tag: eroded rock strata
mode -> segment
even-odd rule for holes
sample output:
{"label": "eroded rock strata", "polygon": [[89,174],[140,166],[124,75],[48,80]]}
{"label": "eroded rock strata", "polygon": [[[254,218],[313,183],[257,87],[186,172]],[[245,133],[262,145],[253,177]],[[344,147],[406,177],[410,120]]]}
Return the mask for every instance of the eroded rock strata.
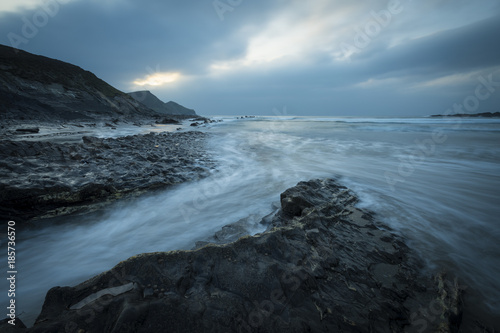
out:
{"label": "eroded rock strata", "polygon": [[141,193],[150,190],[176,184],[206,176],[215,163],[206,152],[205,145],[207,134],[199,132],[183,132],[139,135],[116,138],[83,137],[83,143],[59,143],[47,141],[20,141],[0,140],[0,214],[4,219],[14,218],[19,221],[42,217],[61,216],[121,198],[125,195]]}
{"label": "eroded rock strata", "polygon": [[227,244],[208,244],[196,250],[141,254],[120,263],[112,269],[75,287],[55,287],[48,292],[42,311],[33,327],[28,332],[272,332],[451,332],[457,330],[461,318],[460,291],[456,284],[439,275],[435,277],[424,276],[416,255],[407,247],[400,237],[374,221],[369,213],[355,207],[357,199],[348,189],[330,179],[302,182],[281,194],[281,210],[274,216],[267,232],[253,236],[246,236]]}

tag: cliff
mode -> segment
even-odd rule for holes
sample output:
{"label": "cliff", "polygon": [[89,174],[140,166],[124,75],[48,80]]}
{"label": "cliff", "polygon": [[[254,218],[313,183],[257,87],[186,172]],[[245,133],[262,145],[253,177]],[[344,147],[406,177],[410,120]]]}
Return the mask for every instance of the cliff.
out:
{"label": "cliff", "polygon": [[128,94],[138,102],[151,109],[159,113],[166,115],[183,115],[187,116],[191,115],[196,116],[196,112],[181,105],[172,101],[165,103],[159,99],[149,91],[135,91]]}
{"label": "cliff", "polygon": [[8,122],[45,121],[97,120],[102,121],[113,119],[141,119],[159,116],[156,112],[137,102],[128,95],[116,89],[92,73],[72,64],[14,49],[0,44],[0,120],[4,123]]}

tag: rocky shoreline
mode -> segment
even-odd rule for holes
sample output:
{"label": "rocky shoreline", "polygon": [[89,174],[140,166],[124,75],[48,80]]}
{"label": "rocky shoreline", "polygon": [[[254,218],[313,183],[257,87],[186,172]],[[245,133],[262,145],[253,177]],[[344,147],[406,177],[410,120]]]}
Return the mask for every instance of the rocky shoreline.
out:
{"label": "rocky shoreline", "polygon": [[[23,225],[35,219],[59,216],[98,208],[114,200],[206,176],[215,165],[204,149],[205,134],[195,132],[139,135],[123,137],[122,128],[129,127],[127,134],[140,132],[134,131],[145,124],[153,127],[160,123],[183,126],[181,122],[191,120],[193,126],[203,126],[212,121],[174,102],[164,103],[148,91],[146,96],[140,93],[129,95],[113,87],[92,73],[72,64],[0,45],[0,184],[0,217],[6,220],[14,219]],[[115,131],[115,138],[100,139],[96,133]],[[152,104],[153,109],[142,103],[148,101],[147,97],[163,107],[158,109]]]}
{"label": "rocky shoreline", "polygon": [[345,187],[330,179],[302,182],[281,194],[281,206],[277,214],[262,220],[269,227],[266,232],[252,236],[244,236],[228,244],[207,244],[193,251],[178,251],[142,254],[121,262],[112,269],[74,287],[54,287],[47,294],[42,311],[31,329],[6,327],[15,332],[150,332],[154,331],[197,332],[458,332],[462,318],[462,291],[455,280],[447,278],[445,274],[427,275],[417,254],[406,246],[403,239],[376,221],[370,213],[356,207],[357,197]]}
{"label": "rocky shoreline", "polygon": [[61,143],[49,140],[25,141],[0,140],[0,215],[4,220],[14,219],[22,223],[30,220],[64,215],[96,208],[129,195],[135,195],[207,176],[216,164],[206,152],[205,144],[208,134],[195,131],[174,133],[153,133],[115,138],[99,138],[85,135],[80,142]]}

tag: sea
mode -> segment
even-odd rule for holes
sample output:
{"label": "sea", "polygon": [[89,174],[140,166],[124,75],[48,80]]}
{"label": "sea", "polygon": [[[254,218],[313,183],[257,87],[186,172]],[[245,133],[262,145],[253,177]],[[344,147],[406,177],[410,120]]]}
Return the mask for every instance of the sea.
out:
{"label": "sea", "polygon": [[[17,253],[18,273],[16,300],[18,316],[30,326],[40,311],[46,292],[53,286],[73,286],[116,265],[121,261],[139,253],[185,249],[191,249],[197,241],[206,239],[229,223],[244,221],[249,234],[261,233],[267,227],[260,223],[261,218],[277,210],[280,193],[302,181],[319,178],[334,178],[352,190],[360,199],[358,206],[373,212],[378,220],[402,236],[424,259],[429,272],[446,271],[457,278],[465,293],[467,311],[491,328],[500,329],[500,119],[478,118],[370,118],[348,117],[298,117],[286,116],[227,117],[212,117],[221,121],[196,129],[210,134],[206,150],[218,164],[209,177],[112,205],[106,211],[82,216],[71,216],[18,235]],[[113,131],[112,136],[116,137],[120,132]],[[104,131],[97,136],[108,136]],[[128,128],[123,135],[132,133]]]}

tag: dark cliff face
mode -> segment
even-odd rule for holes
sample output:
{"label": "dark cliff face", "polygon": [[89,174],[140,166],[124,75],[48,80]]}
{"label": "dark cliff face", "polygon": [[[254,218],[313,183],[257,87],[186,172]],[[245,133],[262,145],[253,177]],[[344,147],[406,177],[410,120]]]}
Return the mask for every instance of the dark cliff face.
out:
{"label": "dark cliff face", "polygon": [[94,120],[105,120],[114,118],[127,119],[134,119],[158,116],[156,112],[142,105],[126,94],[116,89],[90,72],[84,70],[77,66],[57,60],[32,54],[5,46],[0,45],[0,119],[4,121],[27,121],[36,120],[41,121]]}
{"label": "dark cliff face", "polygon": [[137,91],[128,94],[138,102],[155,111],[162,114],[171,115],[191,115],[196,116],[195,111],[187,108],[172,101],[165,103],[160,100],[153,94],[149,91]]}

